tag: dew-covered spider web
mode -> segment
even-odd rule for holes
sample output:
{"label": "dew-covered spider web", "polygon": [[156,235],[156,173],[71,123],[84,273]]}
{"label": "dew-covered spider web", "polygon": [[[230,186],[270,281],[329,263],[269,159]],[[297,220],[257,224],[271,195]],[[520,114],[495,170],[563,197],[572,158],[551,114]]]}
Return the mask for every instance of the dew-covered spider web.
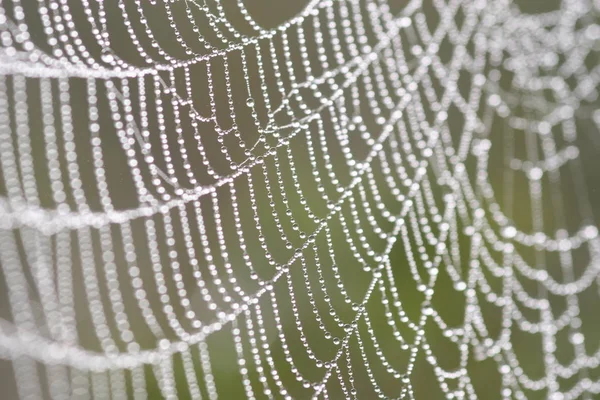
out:
{"label": "dew-covered spider web", "polygon": [[552,399],[592,399],[600,397],[600,240],[597,227],[600,208],[600,62],[600,3],[596,0],[297,0],[1,0],[0,13],[0,386],[5,399]]}

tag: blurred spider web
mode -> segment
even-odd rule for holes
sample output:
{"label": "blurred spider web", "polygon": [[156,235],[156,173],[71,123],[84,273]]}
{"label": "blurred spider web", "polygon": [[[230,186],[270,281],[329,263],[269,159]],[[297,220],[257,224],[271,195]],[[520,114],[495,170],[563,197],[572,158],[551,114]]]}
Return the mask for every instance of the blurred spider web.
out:
{"label": "blurred spider web", "polygon": [[[598,2],[566,0],[538,13],[529,2],[472,0],[390,1],[382,0],[312,1],[302,6],[284,2],[259,5],[241,0],[173,1],[3,0],[0,6],[0,272],[0,355],[5,361],[1,382],[19,398],[169,398],[416,398],[591,399],[600,392],[597,307],[600,245],[597,227],[597,186],[599,46]],[[284,22],[274,21],[279,13],[292,15]]]}

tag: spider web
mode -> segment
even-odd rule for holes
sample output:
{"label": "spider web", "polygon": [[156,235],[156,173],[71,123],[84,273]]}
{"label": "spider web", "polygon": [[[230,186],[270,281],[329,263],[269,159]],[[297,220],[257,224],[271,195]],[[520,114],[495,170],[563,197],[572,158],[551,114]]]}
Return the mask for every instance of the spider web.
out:
{"label": "spider web", "polygon": [[598,141],[599,26],[597,1],[567,0],[542,13],[532,13],[509,0],[461,0],[401,1],[369,0],[312,1],[293,17],[270,28],[276,7],[294,6],[277,2],[262,23],[248,1],[3,0],[0,5],[0,272],[0,357],[5,360],[0,378],[9,395],[24,399],[123,398],[306,398],[591,399],[600,392],[600,358],[597,317],[600,245],[595,217]]}

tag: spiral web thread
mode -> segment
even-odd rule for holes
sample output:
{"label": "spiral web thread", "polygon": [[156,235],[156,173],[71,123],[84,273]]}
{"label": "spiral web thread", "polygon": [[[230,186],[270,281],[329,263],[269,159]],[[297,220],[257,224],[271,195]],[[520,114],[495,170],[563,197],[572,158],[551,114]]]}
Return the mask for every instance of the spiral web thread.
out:
{"label": "spiral web thread", "polygon": [[[430,371],[429,383],[444,398],[592,398],[600,392],[598,339],[585,332],[584,300],[599,305],[600,244],[579,145],[581,134],[595,144],[600,115],[595,106],[600,69],[595,63],[600,35],[597,1],[564,0],[556,10],[530,15],[508,0],[444,0],[393,2],[382,0],[311,1],[297,16],[272,29],[255,22],[243,0],[178,1],[2,0],[0,7],[0,171],[1,358],[6,360],[18,398],[167,398],[419,398],[420,375]],[[489,392],[477,379],[478,369],[487,369],[498,383]],[[521,334],[532,338],[532,349],[520,347]]]}

